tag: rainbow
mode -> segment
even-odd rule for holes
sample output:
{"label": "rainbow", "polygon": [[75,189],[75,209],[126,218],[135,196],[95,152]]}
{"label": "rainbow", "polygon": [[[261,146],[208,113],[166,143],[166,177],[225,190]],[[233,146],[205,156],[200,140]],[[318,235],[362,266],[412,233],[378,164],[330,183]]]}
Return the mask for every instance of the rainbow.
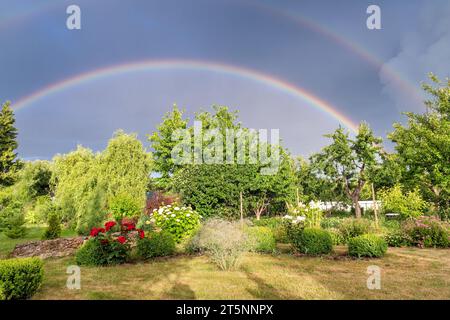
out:
{"label": "rainbow", "polygon": [[89,83],[101,79],[113,76],[138,72],[166,70],[170,69],[179,70],[205,71],[240,77],[254,81],[268,86],[290,95],[310,105],[335,119],[353,132],[357,132],[358,125],[343,114],[338,111],[338,108],[330,104],[315,96],[311,93],[290,83],[270,75],[258,72],[250,69],[218,63],[190,60],[146,60],[136,62],[114,65],[82,73],[67,79],[54,83],[35,92],[28,96],[23,98],[12,104],[12,106],[16,111],[31,105],[37,101],[55,93],[62,92],[74,86]]}

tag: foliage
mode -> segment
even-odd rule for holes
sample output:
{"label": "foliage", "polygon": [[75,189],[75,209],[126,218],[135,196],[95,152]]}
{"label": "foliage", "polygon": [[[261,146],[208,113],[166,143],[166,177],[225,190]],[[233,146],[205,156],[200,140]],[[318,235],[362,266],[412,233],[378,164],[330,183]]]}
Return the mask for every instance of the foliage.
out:
{"label": "foliage", "polygon": [[141,212],[141,205],[137,202],[135,198],[128,194],[118,194],[110,200],[109,205],[109,210],[116,221],[121,221],[125,217],[134,217],[138,216]]}
{"label": "foliage", "polygon": [[291,242],[295,249],[302,253],[312,255],[328,254],[331,253],[333,246],[333,242],[332,238],[328,232],[324,230],[315,228],[305,228],[304,230],[296,229],[290,233],[290,238]]}
{"label": "foliage", "polygon": [[18,173],[18,177],[15,187],[16,191],[24,202],[29,202],[39,197],[44,196],[48,196],[50,193],[51,186],[52,166],[50,162],[46,161],[34,161],[32,162],[25,162],[22,170]]}
{"label": "foliage", "polygon": [[88,235],[91,229],[97,225],[101,224],[106,218],[106,212],[104,208],[105,200],[105,195],[102,187],[97,185],[91,192],[90,194],[86,195],[86,201],[83,207],[79,207],[84,210],[83,214],[78,218],[76,230],[78,234],[84,235]]}
{"label": "foliage", "polygon": [[359,257],[357,258],[366,257],[382,257],[386,252],[388,246],[386,242],[383,238],[373,234],[365,234],[353,238],[349,240],[348,245],[348,251],[350,256]]}
{"label": "foliage", "polygon": [[79,265],[107,265],[120,264],[126,262],[129,258],[131,247],[130,243],[134,238],[138,239],[142,239],[146,236],[143,230],[136,229],[134,225],[130,223],[123,223],[121,226],[114,221],[109,221],[105,223],[104,228],[93,228],[90,233],[90,237],[76,253],[76,260]]}
{"label": "foliage", "polygon": [[450,79],[443,83],[431,73],[430,78],[436,87],[425,84],[424,89],[432,98],[425,102],[427,112],[420,114],[409,112],[405,113],[408,119],[406,126],[400,123],[394,124],[394,130],[388,137],[396,144],[395,148],[398,153],[398,159],[404,169],[403,178],[404,182],[412,186],[419,186],[424,194],[425,199],[433,202],[443,217],[450,212],[450,168],[449,164],[450,154]]}
{"label": "foliage", "polygon": [[148,236],[142,239],[138,240],[137,245],[137,252],[138,256],[144,259],[148,259],[156,257],[166,256],[171,255],[175,252],[175,243],[172,237],[169,233],[162,231],[164,232],[152,232],[148,234]]}
{"label": "foliage", "polygon": [[346,218],[342,222],[338,227],[339,232],[342,236],[344,243],[348,243],[349,240],[354,237],[369,233],[372,229],[372,225],[370,221],[366,219],[362,219]]}
{"label": "foliage", "polygon": [[267,227],[256,226],[254,227],[247,227],[245,230],[247,234],[250,246],[250,251],[259,252],[269,253],[273,253],[276,249],[276,241],[271,229]]}
{"label": "foliage", "polygon": [[44,195],[46,196],[41,196],[37,197],[31,207],[26,210],[25,216],[26,222],[32,224],[38,224],[46,222],[50,213],[55,209],[55,205],[53,203],[51,199],[48,195]]}
{"label": "foliage", "polygon": [[175,205],[175,204],[180,202],[179,197],[178,195],[165,193],[161,191],[154,191],[156,192],[151,192],[151,196],[147,199],[146,205],[145,212],[148,215],[152,213],[154,209],[158,209],[162,206],[169,205]]}
{"label": "foliage", "polygon": [[373,172],[374,168],[377,164],[382,152],[381,144],[382,140],[374,136],[372,131],[367,124],[361,122],[355,139],[350,139],[349,134],[340,127],[333,133],[325,136],[332,139],[332,143],[324,148],[321,153],[314,155],[311,160],[316,164],[316,169],[318,173],[328,178],[329,180],[341,185],[345,193],[352,202],[355,209],[355,214],[357,218],[361,218],[361,211],[358,201],[359,201],[362,189],[370,177],[368,177],[368,172]]}
{"label": "foliage", "polygon": [[301,216],[305,217],[305,226],[311,228],[320,228],[321,222],[324,214],[323,211],[318,208],[312,207],[299,202],[297,205],[294,205],[289,203],[285,204],[287,205],[289,215],[297,216]]}
{"label": "foliage", "polygon": [[119,129],[110,140],[107,147],[100,155],[98,161],[98,179],[105,189],[106,200],[109,201],[117,196],[127,194],[139,207],[139,213],[144,209],[146,197],[146,192],[149,181],[152,162],[149,153],[147,153],[141,142],[135,134],[127,134]]}
{"label": "foliage", "polygon": [[326,231],[329,232],[330,235],[332,239],[333,245],[340,245],[345,244],[345,240],[338,228],[327,228]]}
{"label": "foliage", "polygon": [[14,258],[16,259],[0,260],[0,300],[9,300],[26,299],[32,297],[40,286],[43,280],[43,274],[44,274],[42,261],[38,258]]}
{"label": "foliage", "polygon": [[406,193],[403,193],[401,186],[398,184],[393,187],[387,190],[380,191],[380,198],[383,204],[382,208],[385,213],[393,212],[394,213],[400,213],[403,219],[417,217],[423,214],[423,212],[426,207],[426,202],[422,198],[418,190],[410,191]]}
{"label": "foliage", "polygon": [[411,244],[411,240],[407,234],[402,230],[390,230],[386,233],[384,238],[389,247],[399,247],[410,246]]}
{"label": "foliage", "polygon": [[443,222],[437,218],[432,216],[430,217],[424,216],[416,219],[411,219],[405,222],[403,228],[404,232],[410,240],[412,245],[422,247],[439,247],[444,248],[450,246],[450,224]]}
{"label": "foliage", "polygon": [[16,159],[17,155],[15,151],[18,147],[17,138],[18,130],[14,127],[15,123],[14,114],[9,102],[7,102],[2,105],[0,112],[0,186],[8,186],[13,184],[16,178],[16,174],[21,165],[20,161]]}
{"label": "foliage", "polygon": [[2,210],[0,218],[0,227],[3,231],[6,236],[12,239],[16,239],[25,236],[26,233],[24,212],[23,211],[21,202],[12,201],[14,202],[9,203],[7,207]]}
{"label": "foliage", "polygon": [[239,264],[242,256],[248,249],[248,239],[238,222],[233,222],[215,218],[211,218],[205,223],[191,241],[189,247],[190,251],[194,251],[205,252],[218,267],[223,270],[228,270],[236,268]]}
{"label": "foliage", "polygon": [[338,228],[340,224],[344,221],[344,219],[339,217],[328,217],[326,218],[321,220],[320,226],[325,229]]}
{"label": "foliage", "polygon": [[43,235],[43,239],[47,240],[50,239],[56,239],[60,237],[61,233],[61,229],[60,218],[58,212],[55,210],[49,214],[48,219],[48,226]]}
{"label": "foliage", "polygon": [[266,227],[270,228],[275,238],[276,242],[284,243],[288,243],[289,241],[286,233],[286,229],[284,226],[283,219],[280,217],[265,217],[259,220],[253,219],[252,221],[255,226]]}
{"label": "foliage", "polygon": [[152,216],[155,220],[155,225],[165,231],[166,231],[172,235],[176,243],[180,242],[184,239],[193,234],[199,225],[201,217],[197,212],[193,210],[189,207],[181,206],[183,207],[168,205],[153,211]]}

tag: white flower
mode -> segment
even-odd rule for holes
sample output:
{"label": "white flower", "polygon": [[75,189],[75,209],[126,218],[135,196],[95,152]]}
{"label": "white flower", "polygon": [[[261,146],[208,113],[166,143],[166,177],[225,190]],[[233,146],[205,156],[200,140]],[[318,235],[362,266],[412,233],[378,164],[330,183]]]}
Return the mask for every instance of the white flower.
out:
{"label": "white flower", "polygon": [[164,210],[164,208],[159,208],[158,212],[159,214],[163,214]]}
{"label": "white flower", "polygon": [[175,207],[174,210],[178,210],[177,211],[181,209],[179,207]]}
{"label": "white flower", "polygon": [[180,219],[176,219],[176,222],[180,222]]}
{"label": "white flower", "polygon": [[170,207],[172,206],[170,204],[165,207],[171,208]]}
{"label": "white flower", "polygon": [[176,215],[175,214],[171,214],[171,217],[175,217]]}
{"label": "white flower", "polygon": [[186,216],[189,217],[192,215],[189,213],[187,213]]}
{"label": "white flower", "polygon": [[153,222],[157,221],[153,218],[149,221]]}
{"label": "white flower", "polygon": [[282,218],[287,219],[292,219],[292,216],[288,215],[286,215]]}

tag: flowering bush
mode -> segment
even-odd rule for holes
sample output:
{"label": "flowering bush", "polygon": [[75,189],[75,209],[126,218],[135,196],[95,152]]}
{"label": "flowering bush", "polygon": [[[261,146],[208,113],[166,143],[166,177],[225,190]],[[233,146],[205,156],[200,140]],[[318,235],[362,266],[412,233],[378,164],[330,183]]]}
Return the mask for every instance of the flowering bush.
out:
{"label": "flowering bush", "polygon": [[450,227],[448,223],[443,222],[436,217],[430,217],[424,216],[419,218],[407,220],[403,226],[404,232],[408,237],[412,245],[423,247],[446,247],[450,246],[450,232],[449,234]]}
{"label": "flowering bush", "polygon": [[298,216],[294,217],[290,215],[286,215],[284,216],[283,217],[283,221],[284,229],[285,229],[288,240],[288,242],[291,242],[292,238],[297,234],[301,232],[302,232],[305,227],[305,223],[306,217],[304,216]]}
{"label": "flowering bush", "polygon": [[125,222],[119,225],[114,221],[109,221],[104,224],[104,227],[97,228],[95,227],[90,230],[90,237],[76,253],[76,260],[79,265],[107,265],[124,263],[128,260],[131,247],[131,242],[134,238],[141,239],[145,237],[145,232],[141,229],[137,229],[133,223],[129,222]]}
{"label": "flowering bush", "polygon": [[320,228],[321,221],[324,215],[323,211],[318,208],[312,207],[308,205],[301,203],[294,205],[286,203],[288,210],[289,214],[293,216],[300,216],[305,217],[305,221],[306,227],[313,228]]}
{"label": "flowering bush", "polygon": [[196,230],[200,223],[201,216],[195,211],[188,207],[181,207],[169,205],[158,208],[160,209],[156,210],[155,208],[150,216],[154,219],[155,225],[163,230],[168,232],[172,235],[174,240],[178,243],[190,235]]}

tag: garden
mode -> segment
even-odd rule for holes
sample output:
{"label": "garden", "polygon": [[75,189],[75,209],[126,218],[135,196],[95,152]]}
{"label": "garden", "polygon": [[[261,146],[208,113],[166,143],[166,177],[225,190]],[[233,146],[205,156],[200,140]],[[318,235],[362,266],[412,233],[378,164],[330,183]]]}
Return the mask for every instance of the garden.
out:
{"label": "garden", "polygon": [[[395,145],[395,152],[386,152],[381,139],[375,136],[368,124],[362,122],[355,136],[341,128],[328,135],[331,143],[307,159],[292,156],[287,149],[276,145],[280,156],[278,170],[268,176],[261,170],[269,164],[261,162],[198,164],[185,164],[174,161],[173,154],[178,142],[173,139],[173,133],[181,129],[193,137],[194,133],[182,111],[176,107],[165,115],[157,129],[147,136],[153,151],[147,150],[137,136],[120,130],[115,133],[104,150],[96,152],[82,146],[67,154],[58,154],[50,161],[23,161],[17,157],[17,131],[14,127],[14,114],[8,103],[3,104],[0,116],[0,299],[10,300],[19,299],[450,299],[450,243],[450,86],[432,77],[436,87],[424,85],[431,97],[427,114],[408,113],[407,125],[395,124],[389,138]],[[213,106],[212,110],[196,114],[204,129],[248,131],[238,121],[238,113],[221,106]],[[370,283],[373,269],[379,270],[378,280]],[[214,155],[218,151],[207,144],[204,150]],[[251,158],[250,146],[245,146],[244,158]],[[362,207],[362,201],[371,201],[371,207]],[[238,157],[236,149],[231,157]]]}

